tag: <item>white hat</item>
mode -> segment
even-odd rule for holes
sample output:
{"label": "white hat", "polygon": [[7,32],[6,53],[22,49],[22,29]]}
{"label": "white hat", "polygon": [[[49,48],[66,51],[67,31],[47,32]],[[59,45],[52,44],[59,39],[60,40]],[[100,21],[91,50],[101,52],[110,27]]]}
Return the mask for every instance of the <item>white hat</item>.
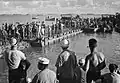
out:
{"label": "white hat", "polygon": [[18,41],[14,38],[11,38],[10,44],[13,45],[15,45],[17,42]]}
{"label": "white hat", "polygon": [[66,39],[64,39],[61,43],[61,47],[65,48],[69,46],[69,41]]}
{"label": "white hat", "polygon": [[49,59],[42,57],[37,58],[39,59],[39,63],[44,64],[49,64],[50,60],[49,62]]}

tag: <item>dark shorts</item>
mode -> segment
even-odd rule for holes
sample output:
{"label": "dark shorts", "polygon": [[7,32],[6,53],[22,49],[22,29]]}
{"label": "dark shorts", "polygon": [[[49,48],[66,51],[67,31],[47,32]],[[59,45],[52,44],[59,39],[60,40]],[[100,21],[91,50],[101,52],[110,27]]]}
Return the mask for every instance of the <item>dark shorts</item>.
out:
{"label": "dark shorts", "polygon": [[59,81],[59,83],[75,83],[75,80],[71,79],[66,79],[60,78]]}
{"label": "dark shorts", "polygon": [[[13,70],[9,70],[9,80],[8,78],[9,82],[9,83],[26,83],[26,76],[25,72],[21,72],[19,69],[15,69]],[[24,81],[25,82],[23,82],[23,81]]]}
{"label": "dark shorts", "polygon": [[100,78],[101,74],[101,72],[100,71],[96,72],[94,72],[88,71],[87,74],[86,78],[87,82],[87,83],[91,83],[92,80],[95,81]]}

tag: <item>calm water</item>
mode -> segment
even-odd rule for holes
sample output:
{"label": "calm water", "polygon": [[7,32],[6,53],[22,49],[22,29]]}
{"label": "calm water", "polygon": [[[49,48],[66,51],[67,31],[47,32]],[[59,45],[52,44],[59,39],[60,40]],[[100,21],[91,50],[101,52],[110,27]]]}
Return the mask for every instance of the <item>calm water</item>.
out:
{"label": "calm water", "polygon": [[[6,22],[9,23],[13,23],[14,24],[16,22],[25,23],[34,21],[38,21],[38,20],[42,22],[43,21],[45,20],[45,17],[52,16],[58,18],[60,18],[60,15],[53,14],[49,15],[0,15],[0,26],[3,25],[1,24]],[[31,19],[33,18],[38,18],[36,19]]]}
{"label": "calm water", "polygon": [[[98,50],[104,53],[105,56],[107,60],[107,64],[111,63],[115,63],[119,65],[120,63],[120,34],[114,32],[113,34],[98,34],[100,35],[96,34],[82,34],[82,33],[76,36],[69,38],[70,42],[70,49],[76,52],[77,58],[78,60],[80,57],[84,57],[89,53],[89,49],[87,48],[88,44],[88,40],[93,37],[96,38],[97,38],[99,44],[98,46]],[[31,63],[31,66],[28,71],[28,77],[33,78],[36,73],[38,72],[37,65],[37,60],[38,62],[37,58],[41,56],[46,57],[50,59],[50,63],[49,68],[55,71],[56,70],[54,64],[55,66],[56,59],[58,55],[61,51],[60,45],[58,42],[57,44],[51,45],[41,49],[41,48],[38,47],[34,48],[30,47],[30,48],[24,50],[25,53],[28,59]],[[4,60],[0,59],[0,83],[6,83],[5,80],[6,82],[7,69],[6,62],[5,64]],[[102,71],[104,72],[108,72],[108,68],[107,68]]]}

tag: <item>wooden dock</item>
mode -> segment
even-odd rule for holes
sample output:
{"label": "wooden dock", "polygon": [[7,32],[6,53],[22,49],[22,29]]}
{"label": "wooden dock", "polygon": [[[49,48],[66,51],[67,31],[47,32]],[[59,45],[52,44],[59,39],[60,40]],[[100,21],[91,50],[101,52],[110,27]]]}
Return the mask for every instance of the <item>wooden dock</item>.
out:
{"label": "wooden dock", "polygon": [[64,39],[66,39],[72,36],[74,36],[78,34],[82,33],[82,30],[78,29],[80,30],[75,30],[63,33],[58,36],[60,37],[57,36],[46,38],[44,43],[42,43],[42,46],[46,46],[52,44],[56,44],[54,43],[59,42],[63,40]]}

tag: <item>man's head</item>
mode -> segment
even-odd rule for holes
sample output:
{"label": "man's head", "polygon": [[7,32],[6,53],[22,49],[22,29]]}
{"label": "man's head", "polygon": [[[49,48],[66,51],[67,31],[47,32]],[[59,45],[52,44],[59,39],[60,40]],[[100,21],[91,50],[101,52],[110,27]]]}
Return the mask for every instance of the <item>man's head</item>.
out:
{"label": "man's head", "polygon": [[17,40],[15,38],[11,38],[10,41],[10,45],[12,45],[12,46],[17,44]]}
{"label": "man's head", "polygon": [[89,47],[92,52],[96,46],[97,48],[97,40],[93,38],[92,37],[89,41]]}
{"label": "man's head", "polygon": [[69,46],[69,40],[65,39],[61,42],[61,45],[62,49],[67,49]]}
{"label": "man's head", "polygon": [[41,70],[45,70],[43,69],[47,68],[48,65],[50,61],[49,60],[49,59],[42,57],[37,58],[39,59],[38,64],[38,69]]}
{"label": "man's head", "polygon": [[84,66],[85,62],[85,60],[86,59],[82,58],[78,60],[80,61],[77,63],[81,66]]}
{"label": "man's head", "polygon": [[115,64],[110,64],[109,67],[109,69],[111,73],[116,72],[117,72],[118,66]]}

